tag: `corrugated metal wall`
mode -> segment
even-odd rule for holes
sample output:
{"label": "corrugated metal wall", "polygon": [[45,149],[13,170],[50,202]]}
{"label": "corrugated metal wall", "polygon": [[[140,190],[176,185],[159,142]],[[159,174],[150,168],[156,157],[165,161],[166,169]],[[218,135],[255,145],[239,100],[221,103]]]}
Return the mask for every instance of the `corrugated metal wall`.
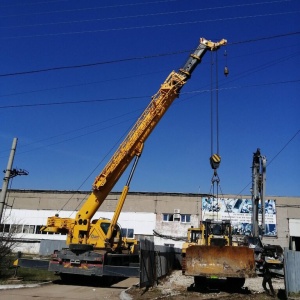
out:
{"label": "corrugated metal wall", "polygon": [[40,246],[39,255],[44,256],[48,256],[52,254],[53,254],[54,250],[60,250],[67,247],[65,240],[42,240],[40,244]]}
{"label": "corrugated metal wall", "polygon": [[165,276],[170,273],[170,271],[180,266],[181,249],[177,248],[162,246],[155,246],[153,242],[148,240],[141,240],[140,243],[140,287],[146,287],[153,286],[157,284],[159,279]]}
{"label": "corrugated metal wall", "polygon": [[300,297],[300,252],[296,251],[288,250],[288,248],[284,248],[284,258],[285,280],[285,284],[286,296],[288,297],[293,296],[297,293]]}

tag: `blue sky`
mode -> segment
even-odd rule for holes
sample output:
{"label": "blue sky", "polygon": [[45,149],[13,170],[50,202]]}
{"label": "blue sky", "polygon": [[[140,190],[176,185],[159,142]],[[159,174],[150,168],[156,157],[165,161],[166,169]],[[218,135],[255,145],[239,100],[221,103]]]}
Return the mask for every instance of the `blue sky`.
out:
{"label": "blue sky", "polygon": [[[275,196],[300,196],[300,190],[300,133],[299,108],[300,0],[274,1],[195,1],[177,0],[155,1],[95,1],[91,0],[15,1],[0,1],[0,36],[1,40],[0,103],[1,124],[0,139],[0,164],[5,170],[13,138],[19,138],[13,168],[29,170],[29,175],[14,178],[10,187],[15,189],[90,190],[94,179],[98,175],[128,131],[171,71],[179,69],[199,42],[200,36],[217,42],[224,37],[229,44],[218,51],[219,144],[222,161],[218,171],[222,194],[250,194],[252,156],[258,147],[268,160],[266,193]],[[131,184],[131,191],[150,192],[209,193],[211,189],[212,170],[209,164],[211,149],[210,103],[211,99],[211,56],[208,52],[182,91],[180,98],[176,100],[147,141],[143,153]],[[126,182],[127,171],[115,186],[114,191],[120,191]],[[223,68],[227,65],[230,72],[228,77],[223,77]]]}

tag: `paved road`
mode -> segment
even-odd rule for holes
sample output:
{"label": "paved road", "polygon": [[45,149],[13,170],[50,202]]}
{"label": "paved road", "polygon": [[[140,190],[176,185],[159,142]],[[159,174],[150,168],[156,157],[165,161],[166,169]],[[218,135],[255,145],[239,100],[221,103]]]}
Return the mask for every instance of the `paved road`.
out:
{"label": "paved road", "polygon": [[37,300],[41,299],[45,300],[72,299],[88,300],[105,299],[118,300],[120,299],[127,300],[131,299],[123,292],[131,286],[138,283],[138,278],[129,278],[124,280],[117,283],[110,287],[96,287],[84,286],[72,285],[52,284],[47,284],[36,287],[17,288],[4,290],[2,289],[0,292],[0,300],[31,300],[35,299]]}

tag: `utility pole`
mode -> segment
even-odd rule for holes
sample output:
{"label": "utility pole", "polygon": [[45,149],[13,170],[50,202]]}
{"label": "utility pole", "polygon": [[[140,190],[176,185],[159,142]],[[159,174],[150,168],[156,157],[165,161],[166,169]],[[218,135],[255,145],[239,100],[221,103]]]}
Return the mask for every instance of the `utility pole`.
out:
{"label": "utility pole", "polygon": [[4,170],[5,174],[5,176],[3,180],[3,183],[0,198],[0,222],[1,224],[5,202],[7,190],[9,182],[10,179],[18,175],[28,175],[28,172],[24,170],[20,170],[12,169],[13,162],[17,144],[17,138],[14,138],[13,141],[11,150],[6,170]]}
{"label": "utility pole", "polygon": [[265,156],[261,155],[259,147],[253,155],[252,174],[252,187],[251,191],[252,195],[252,235],[255,237],[259,237],[259,201],[261,202],[262,220],[261,226],[262,230],[262,235],[264,234],[265,226],[265,202],[266,180],[266,163],[267,161]]}

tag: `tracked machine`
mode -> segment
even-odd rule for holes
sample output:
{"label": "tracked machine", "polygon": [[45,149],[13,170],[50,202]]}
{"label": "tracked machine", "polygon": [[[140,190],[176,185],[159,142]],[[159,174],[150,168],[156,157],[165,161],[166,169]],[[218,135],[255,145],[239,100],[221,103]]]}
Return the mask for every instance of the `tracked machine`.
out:
{"label": "tracked machine", "polygon": [[247,277],[255,277],[255,263],[253,250],[245,246],[239,246],[232,241],[231,228],[231,224],[230,220],[215,221],[217,220],[206,219],[205,221],[200,222],[200,228],[188,228],[187,239],[182,248],[182,274],[194,277],[194,282],[196,287],[203,288],[208,285],[210,279],[224,279],[228,281],[230,285],[239,288],[243,286]]}

